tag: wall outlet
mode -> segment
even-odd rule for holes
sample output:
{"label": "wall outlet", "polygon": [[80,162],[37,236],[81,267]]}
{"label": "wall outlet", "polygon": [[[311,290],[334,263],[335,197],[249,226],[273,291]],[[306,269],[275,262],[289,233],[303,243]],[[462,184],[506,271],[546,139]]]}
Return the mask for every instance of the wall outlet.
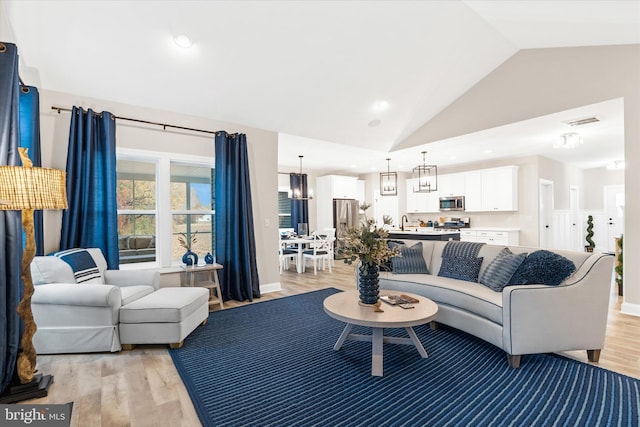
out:
{"label": "wall outlet", "polygon": [[270,227],[270,220],[269,218],[265,218],[264,221],[264,226],[266,227]]}

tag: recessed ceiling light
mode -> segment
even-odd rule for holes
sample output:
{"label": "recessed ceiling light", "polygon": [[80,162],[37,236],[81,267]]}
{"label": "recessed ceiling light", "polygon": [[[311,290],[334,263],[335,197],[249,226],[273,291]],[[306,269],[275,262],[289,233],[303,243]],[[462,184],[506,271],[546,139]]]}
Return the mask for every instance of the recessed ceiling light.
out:
{"label": "recessed ceiling light", "polygon": [[369,127],[376,127],[380,125],[381,124],[381,120],[377,119],[370,121],[368,124]]}
{"label": "recessed ceiling light", "polygon": [[457,159],[457,156],[450,156],[450,160],[454,160]]}
{"label": "recessed ceiling light", "polygon": [[374,103],[374,109],[377,111],[382,111],[386,110],[389,106],[389,104],[387,101],[381,100]]}
{"label": "recessed ceiling light", "polygon": [[191,48],[193,44],[191,40],[188,36],[184,34],[181,34],[174,37],[174,43],[178,46],[185,49]]}
{"label": "recessed ceiling light", "polygon": [[489,154],[493,152],[493,150],[489,149],[487,149],[483,151],[485,154]]}

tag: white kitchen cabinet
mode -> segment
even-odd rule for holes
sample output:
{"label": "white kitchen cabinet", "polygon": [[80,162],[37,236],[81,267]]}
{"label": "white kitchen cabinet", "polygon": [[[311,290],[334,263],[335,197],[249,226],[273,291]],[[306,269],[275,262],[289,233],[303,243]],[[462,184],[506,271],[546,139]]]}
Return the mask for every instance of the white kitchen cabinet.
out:
{"label": "white kitchen cabinet", "polygon": [[327,181],[329,184],[331,198],[353,199],[357,199],[358,195],[357,182],[358,181],[357,177],[334,175],[329,175],[317,178],[317,182],[322,181]]}
{"label": "white kitchen cabinet", "polygon": [[482,211],[518,211],[518,198],[517,194],[518,186],[518,181],[517,166],[508,166],[499,168],[485,169],[481,170],[481,185]]}
{"label": "white kitchen cabinet", "polygon": [[481,171],[472,171],[464,173],[464,181],[465,189],[463,194],[465,195],[465,210],[468,212],[479,212],[483,210],[482,201],[482,188]]}
{"label": "white kitchen cabinet", "polygon": [[485,212],[518,211],[518,166],[506,166],[465,172],[438,176],[438,191],[430,193],[413,193],[413,187],[414,179],[406,179],[406,208],[408,213],[439,213],[439,197],[443,195],[465,196],[465,212]]}
{"label": "white kitchen cabinet", "polygon": [[460,230],[460,241],[472,242],[476,242],[477,240],[477,233],[476,231],[468,230]]}
{"label": "white kitchen cabinet", "polygon": [[413,190],[414,179],[406,179],[406,208],[408,213],[435,213],[439,212],[439,201],[438,197],[439,192],[421,193],[414,193]]}
{"label": "white kitchen cabinet", "polygon": [[466,190],[465,187],[465,173],[457,173],[453,174],[447,174],[438,176],[438,194],[441,196],[457,196],[464,195]]}
{"label": "white kitchen cabinet", "polygon": [[464,230],[460,230],[460,241],[466,241],[484,243],[493,245],[514,246],[519,245],[519,230],[477,229]]}

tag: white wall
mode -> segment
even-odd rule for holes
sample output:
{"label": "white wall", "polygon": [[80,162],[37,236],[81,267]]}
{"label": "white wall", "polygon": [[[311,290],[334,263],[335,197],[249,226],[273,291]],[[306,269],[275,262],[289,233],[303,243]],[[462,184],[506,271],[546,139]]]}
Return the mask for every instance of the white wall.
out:
{"label": "white wall", "polygon": [[[406,148],[503,125],[616,98],[624,98],[625,156],[626,165],[625,178],[626,205],[624,251],[626,260],[640,259],[640,224],[636,220],[640,215],[640,199],[634,196],[640,193],[640,102],[640,44],[630,45],[520,50],[514,55],[461,97],[394,148]],[[624,300],[621,311],[631,314],[640,315],[640,264],[627,261],[624,265]]]}
{"label": "white wall", "polygon": [[[70,118],[69,112],[56,113],[50,106],[67,107],[80,106],[98,111],[108,111],[116,115],[207,130],[225,130],[230,133],[240,132],[247,134],[252,199],[257,252],[256,257],[262,290],[279,288],[279,274],[276,248],[278,239],[277,180],[277,133],[230,123],[130,105],[51,91],[40,90],[42,157],[43,166],[65,169]],[[144,125],[123,121],[117,121],[116,144],[120,147],[167,152],[173,152],[208,157],[214,157],[214,144],[213,135],[174,130],[164,130],[159,126]],[[61,223],[61,213],[52,213],[45,217],[45,253],[58,249]]]}

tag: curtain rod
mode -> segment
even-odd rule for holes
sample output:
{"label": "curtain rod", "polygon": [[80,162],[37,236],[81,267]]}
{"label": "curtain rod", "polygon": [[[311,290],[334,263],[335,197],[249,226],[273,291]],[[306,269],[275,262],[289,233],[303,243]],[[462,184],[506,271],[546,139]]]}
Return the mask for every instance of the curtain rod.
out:
{"label": "curtain rod", "polygon": [[[193,128],[176,125],[162,123],[126,117],[113,115],[114,119],[116,119],[134,122],[148,124],[153,125],[162,126],[165,131],[168,128],[172,128],[191,131],[204,133],[209,134],[216,134],[216,131],[212,131]],[[62,111],[71,112],[72,109],[62,107],[52,106],[51,109],[53,110],[57,110],[58,114]]]}

